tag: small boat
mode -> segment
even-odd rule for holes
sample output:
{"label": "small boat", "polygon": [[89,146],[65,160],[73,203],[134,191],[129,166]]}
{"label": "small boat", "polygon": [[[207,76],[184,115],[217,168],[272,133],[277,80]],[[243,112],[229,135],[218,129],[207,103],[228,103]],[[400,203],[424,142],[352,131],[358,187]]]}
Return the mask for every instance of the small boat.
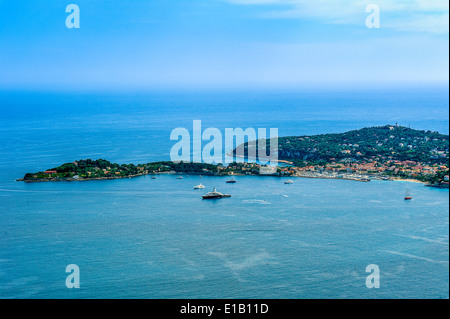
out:
{"label": "small boat", "polygon": [[195,185],[194,189],[203,189],[206,187],[204,185],[200,184],[196,186]]}
{"label": "small boat", "polygon": [[285,184],[293,184],[293,181],[291,180],[287,180],[289,181],[285,181]]}
{"label": "small boat", "polygon": [[175,178],[177,179],[183,179],[183,176],[179,176],[177,177]]}
{"label": "small boat", "polygon": [[204,199],[214,199],[227,198],[232,196],[227,194],[223,194],[221,193],[216,191],[216,188],[214,188],[213,191],[206,194],[201,197]]}
{"label": "small boat", "polygon": [[152,176],[151,179],[156,179],[156,177],[154,176]]}
{"label": "small boat", "polygon": [[230,183],[230,184],[234,183],[238,183],[237,182],[235,179],[231,178],[231,179],[226,181],[226,183]]}
{"label": "small boat", "polygon": [[410,189],[406,190],[405,197],[404,199],[407,200],[412,200],[412,197],[409,190]]}

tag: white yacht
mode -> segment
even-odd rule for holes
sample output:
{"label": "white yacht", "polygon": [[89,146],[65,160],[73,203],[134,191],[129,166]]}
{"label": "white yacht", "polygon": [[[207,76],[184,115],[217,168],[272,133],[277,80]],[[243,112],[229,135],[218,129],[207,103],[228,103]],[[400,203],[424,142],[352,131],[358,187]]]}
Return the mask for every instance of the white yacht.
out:
{"label": "white yacht", "polygon": [[196,186],[195,185],[194,189],[203,189],[206,187],[204,185],[200,184]]}
{"label": "white yacht", "polygon": [[293,181],[291,180],[287,180],[289,181],[285,181],[285,184],[293,184]]}

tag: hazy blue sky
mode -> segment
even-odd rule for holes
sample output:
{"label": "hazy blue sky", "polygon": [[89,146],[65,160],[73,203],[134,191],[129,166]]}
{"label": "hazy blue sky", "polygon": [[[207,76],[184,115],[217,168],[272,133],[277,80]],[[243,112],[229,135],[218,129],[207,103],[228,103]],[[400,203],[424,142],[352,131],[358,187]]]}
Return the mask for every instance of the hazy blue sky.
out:
{"label": "hazy blue sky", "polygon": [[[135,0],[131,1],[97,0],[32,0],[26,1],[0,0],[0,88],[65,89],[191,87],[253,87],[345,85],[435,82],[448,82],[449,52],[448,28],[449,12],[447,0],[174,0]],[[381,29],[368,29],[364,23],[369,14],[364,11],[369,3],[379,4],[381,11]],[[66,6],[71,3],[78,4],[81,12],[81,29],[66,29]]]}

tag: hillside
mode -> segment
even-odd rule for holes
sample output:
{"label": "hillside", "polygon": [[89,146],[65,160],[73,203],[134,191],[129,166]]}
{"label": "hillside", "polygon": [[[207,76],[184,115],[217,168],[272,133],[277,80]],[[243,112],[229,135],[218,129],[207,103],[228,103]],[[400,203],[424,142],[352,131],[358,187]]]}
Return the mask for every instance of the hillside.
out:
{"label": "hillside", "polygon": [[[447,165],[449,161],[449,136],[429,131],[421,131],[399,126],[385,125],[387,126],[365,128],[338,134],[328,134],[309,136],[295,136],[279,138],[279,159],[291,161],[297,166],[325,164],[331,162],[361,162],[370,160],[383,164],[389,161],[412,161],[429,165],[439,164]],[[247,150],[248,144],[243,147]]]}

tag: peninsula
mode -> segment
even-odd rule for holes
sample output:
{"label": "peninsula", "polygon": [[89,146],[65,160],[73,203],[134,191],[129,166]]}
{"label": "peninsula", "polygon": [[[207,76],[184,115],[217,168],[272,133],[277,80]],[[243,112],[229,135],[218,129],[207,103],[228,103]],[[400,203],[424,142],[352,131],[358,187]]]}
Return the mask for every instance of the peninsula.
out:
{"label": "peninsula", "polygon": [[[285,163],[272,171],[256,163],[233,163],[226,166],[221,164],[191,163],[165,161],[142,164],[116,164],[103,159],[93,160],[79,160],[36,173],[28,173],[18,181],[32,182],[98,180],[107,179],[130,178],[144,175],[167,174],[187,174],[220,176],[233,175],[293,176],[309,178],[326,178],[368,181],[372,179],[389,180],[401,179],[419,181],[434,187],[448,188],[449,180],[449,136],[429,131],[420,131],[402,127],[389,125],[387,126],[367,128],[339,134],[330,134],[311,136],[283,137],[279,138],[279,158]],[[243,144],[247,154],[249,147],[255,147],[265,139]]]}

